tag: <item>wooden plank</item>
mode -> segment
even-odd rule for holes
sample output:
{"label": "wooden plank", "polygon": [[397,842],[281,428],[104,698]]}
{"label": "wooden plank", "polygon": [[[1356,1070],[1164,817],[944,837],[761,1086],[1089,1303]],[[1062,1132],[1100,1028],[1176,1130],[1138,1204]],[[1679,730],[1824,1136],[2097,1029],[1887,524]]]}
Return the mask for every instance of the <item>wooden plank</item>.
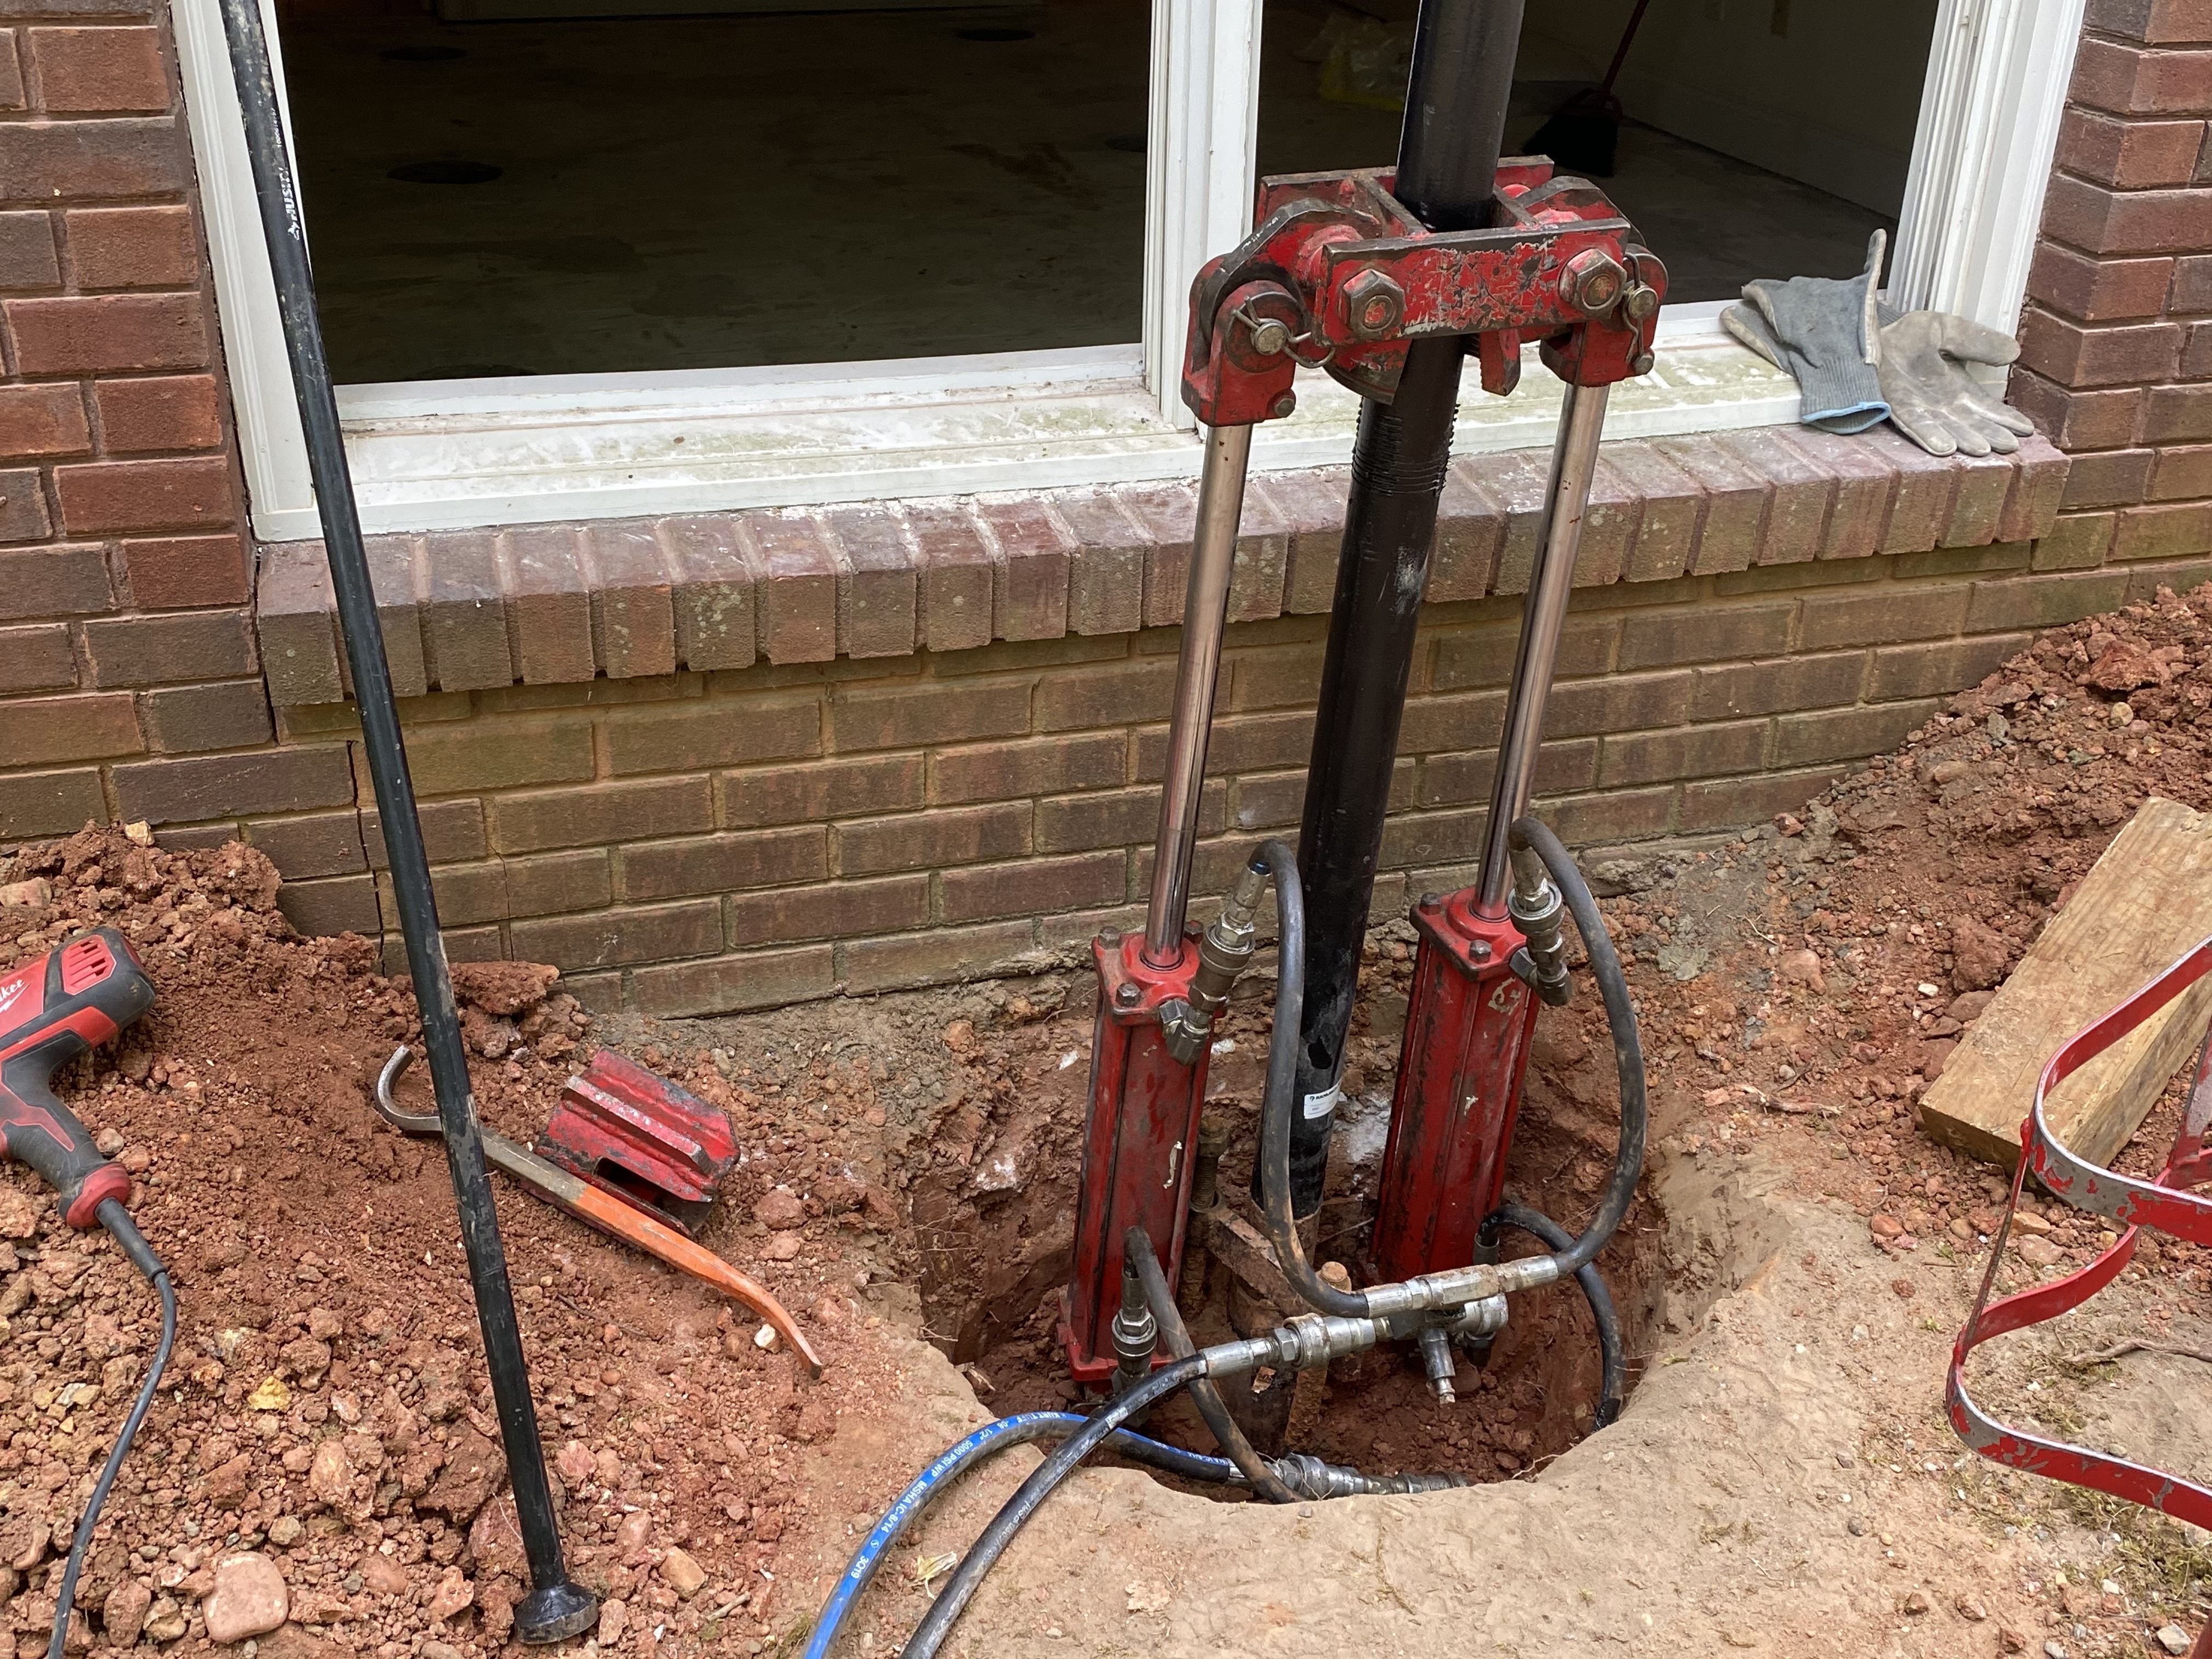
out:
{"label": "wooden plank", "polygon": [[[2019,1127],[2032,1107],[2036,1079],[2053,1052],[2071,1035],[2127,998],[2212,933],[2212,816],[2153,797],[2123,829],[1965,1036],[1922,1100],[1922,1123],[1931,1136],[1986,1161],[2013,1167],[2019,1155]],[[2174,1073],[2189,1062],[2212,1016],[2212,977],[2208,976],[2130,1036],[2075,1073],[2052,1097],[2047,1115],[2058,1137],[2084,1158],[2105,1165],[2128,1142]]]}

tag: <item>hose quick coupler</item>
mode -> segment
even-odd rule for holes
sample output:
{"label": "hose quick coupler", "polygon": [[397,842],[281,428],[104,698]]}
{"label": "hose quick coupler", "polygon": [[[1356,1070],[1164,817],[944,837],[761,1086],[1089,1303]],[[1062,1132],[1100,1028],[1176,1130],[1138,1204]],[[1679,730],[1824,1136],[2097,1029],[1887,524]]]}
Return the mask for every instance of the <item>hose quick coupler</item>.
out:
{"label": "hose quick coupler", "polygon": [[1369,1495],[1397,1495],[1455,1488],[1468,1484],[1464,1477],[1450,1474],[1411,1474],[1370,1476],[1352,1468],[1333,1464],[1311,1455],[1291,1453],[1269,1461],[1278,1477],[1301,1498],[1321,1499]]}
{"label": "hose quick coupler", "polygon": [[1569,1002],[1572,986],[1566,965],[1564,927],[1566,911],[1563,897],[1533,852],[1516,848],[1512,854],[1514,884],[1507,900],[1509,916],[1527,941],[1510,962],[1513,970],[1532,986],[1544,1002],[1555,1007]]}
{"label": "hose quick coupler", "polygon": [[1215,1019],[1226,1004],[1234,982],[1249,963],[1256,950],[1256,914],[1268,879],[1264,868],[1249,865],[1242,870],[1223,902],[1220,912],[1200,937],[1197,964],[1188,998],[1171,1000],[1160,1009],[1164,1042],[1171,1057],[1182,1065],[1192,1065],[1206,1048]]}
{"label": "hose quick coupler", "polygon": [[1143,1284],[1132,1262],[1125,1259],[1123,1268],[1123,1290],[1121,1305],[1110,1324],[1110,1338],[1118,1362],[1113,1390],[1117,1397],[1150,1376],[1158,1335],[1157,1321],[1144,1294]]}

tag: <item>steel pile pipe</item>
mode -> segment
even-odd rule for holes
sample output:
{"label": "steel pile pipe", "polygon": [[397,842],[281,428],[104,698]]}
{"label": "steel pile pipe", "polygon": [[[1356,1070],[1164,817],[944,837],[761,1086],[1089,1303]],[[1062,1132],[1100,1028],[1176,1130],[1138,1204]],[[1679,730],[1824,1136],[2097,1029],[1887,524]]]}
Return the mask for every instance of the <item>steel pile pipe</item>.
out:
{"label": "steel pile pipe", "polygon": [[[1342,556],[1322,674],[1299,848],[1309,927],[1297,1095],[1291,1153],[1291,1199],[1296,1215],[1310,1216],[1319,1206],[1364,936],[1369,916],[1420,604],[1455,416],[1465,340],[1430,337],[1413,342],[1392,402],[1366,402],[1359,422]],[[1419,9],[1395,189],[1398,198],[1431,228],[1448,232],[1488,224],[1522,20],[1522,0],[1425,0]]]}
{"label": "steel pile pipe", "polygon": [[465,1252],[532,1589],[515,1611],[515,1633],[526,1642],[552,1643],[584,1632],[598,1621],[598,1598],[574,1582],[566,1570],[435,904],[319,319],[303,226],[258,0],[222,0],[222,11],[344,641],[435,1093]]}

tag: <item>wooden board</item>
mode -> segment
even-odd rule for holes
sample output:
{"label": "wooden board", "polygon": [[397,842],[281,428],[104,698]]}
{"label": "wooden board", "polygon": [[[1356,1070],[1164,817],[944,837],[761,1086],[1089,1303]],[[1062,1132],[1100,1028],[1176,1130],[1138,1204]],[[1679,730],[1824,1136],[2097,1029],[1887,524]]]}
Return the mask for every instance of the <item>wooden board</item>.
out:
{"label": "wooden board", "polygon": [[[2124,827],[1964,1037],[1922,1101],[1923,1123],[1930,1135],[1984,1160],[2012,1167],[2020,1154],[2019,1127],[2032,1108],[2036,1079],[2053,1052],[2071,1035],[2122,1001],[2212,933],[2212,816],[2152,797]],[[2134,1133],[2167,1083],[2191,1060],[2212,1015],[2212,977],[2207,977],[2124,1041],[2068,1079],[2050,1102],[2049,1121],[2060,1139],[2088,1161],[2106,1165]]]}

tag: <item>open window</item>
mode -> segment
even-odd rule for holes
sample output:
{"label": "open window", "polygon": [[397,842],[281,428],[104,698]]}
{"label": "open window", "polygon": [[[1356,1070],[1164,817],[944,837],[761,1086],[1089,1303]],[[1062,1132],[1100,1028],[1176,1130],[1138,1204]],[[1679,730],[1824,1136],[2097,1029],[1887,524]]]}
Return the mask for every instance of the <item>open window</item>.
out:
{"label": "open window", "polygon": [[[371,530],[422,529],[1192,476],[1199,450],[1175,386],[1190,276],[1245,230],[1257,174],[1385,163],[1395,148],[1409,0],[1046,0],[829,12],[817,0],[278,0],[279,64],[363,520]],[[1718,305],[1751,276],[1855,270],[1873,226],[1896,228],[1892,295],[2013,326],[2080,24],[2082,0],[1877,0],[1842,10],[1798,0],[1652,0],[1615,88],[1626,118],[1608,188],[1674,272],[1657,373],[1618,393],[1609,429],[1627,435],[1715,429],[1791,419],[1795,386],[1719,334]],[[256,531],[272,540],[318,533],[215,0],[173,0]],[[1635,0],[1592,0],[1583,8],[1529,7],[1509,149],[1606,69]],[[1291,419],[1261,428],[1255,465],[1329,465],[1346,455],[1356,400],[1320,380]],[[1553,416],[1540,374],[1512,400],[1468,399],[1462,448],[1543,443]]]}

